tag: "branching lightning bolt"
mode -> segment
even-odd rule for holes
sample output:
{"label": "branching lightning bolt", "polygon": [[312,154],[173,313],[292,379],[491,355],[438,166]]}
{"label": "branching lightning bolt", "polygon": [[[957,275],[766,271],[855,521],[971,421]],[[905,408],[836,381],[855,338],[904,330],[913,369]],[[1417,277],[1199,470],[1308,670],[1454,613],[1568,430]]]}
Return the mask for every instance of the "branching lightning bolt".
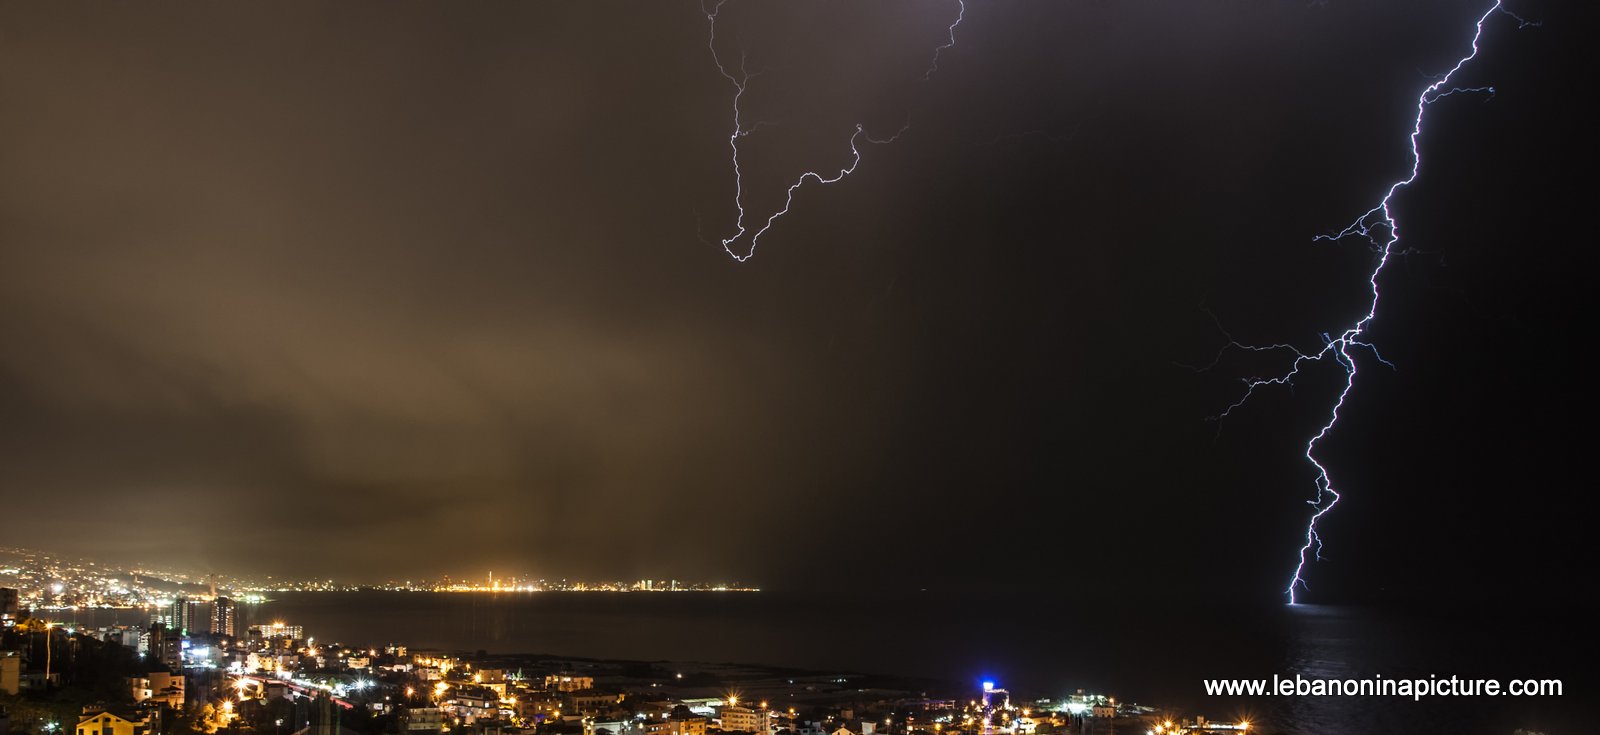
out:
{"label": "branching lightning bolt", "polygon": [[1305,569],[1310,558],[1320,560],[1323,542],[1316,526],[1337,504],[1342,496],[1335,488],[1326,466],[1316,458],[1316,447],[1336,426],[1345,402],[1355,384],[1358,368],[1353,352],[1368,351],[1382,364],[1393,367],[1366,338],[1366,332],[1376,317],[1380,298],[1378,280],[1401,239],[1392,207],[1394,196],[1417,180],[1421,167],[1420,139],[1425,112],[1433,102],[1452,95],[1470,93],[1494,95],[1493,87],[1457,87],[1451,81],[1462,68],[1477,57],[1486,22],[1498,12],[1517,20],[1519,28],[1539,25],[1513,14],[1498,0],[1477,19],[1469,50],[1448,72],[1435,78],[1418,95],[1410,136],[1411,167],[1407,176],[1391,183],[1377,205],[1336,233],[1314,237],[1314,241],[1338,241],[1357,236],[1371,243],[1378,257],[1366,280],[1371,295],[1366,312],[1339,333],[1322,333],[1322,348],[1310,353],[1288,344],[1248,345],[1236,341],[1224,331],[1229,341],[1222,350],[1234,349],[1261,353],[1282,352],[1292,357],[1286,370],[1277,376],[1245,379],[1245,393],[1216,418],[1221,419],[1250,400],[1258,388],[1291,384],[1304,367],[1330,358],[1344,370],[1344,381],[1325,423],[1307,440],[1304,456],[1315,470],[1316,495],[1306,502],[1314,509],[1307,522],[1305,540],[1285,592],[1291,605],[1295,603],[1297,588],[1306,588]]}
{"label": "branching lightning bolt", "polygon": [[958,12],[956,17],[947,29],[947,38],[945,43],[935,49],[928,68],[923,75],[923,80],[929,80],[938,69],[938,62],[941,54],[946,50],[954,46],[956,41],[955,36],[956,29],[964,19],[965,7],[964,0],[958,0]]}
{"label": "branching lightning bolt", "polygon": [[[810,180],[824,185],[835,183],[854,173],[862,160],[860,143],[891,144],[909,129],[909,121],[893,134],[883,138],[876,138],[868,134],[864,125],[858,123],[848,141],[850,156],[849,164],[831,173],[824,171],[806,171],[787,187],[783,206],[770,214],[758,225],[746,225],[748,213],[744,204],[743,173],[739,157],[741,140],[753,134],[767,123],[759,122],[747,125],[742,116],[742,99],[750,84],[760,73],[752,74],[746,68],[742,54],[737,75],[730,71],[717,50],[716,24],[721,10],[728,0],[718,0],[707,10],[703,4],[710,31],[707,45],[718,71],[733,86],[735,93],[732,100],[733,124],[728,140],[735,183],[734,203],[737,211],[733,234],[721,240],[721,245],[728,255],[741,263],[753,257],[760,239],[782,217],[790,211],[796,191]],[[938,63],[941,53],[955,45],[956,30],[964,18],[965,0],[957,0],[958,10],[956,19],[948,26],[946,42],[935,49],[922,79],[927,80],[938,70]],[[749,234],[749,249],[742,254],[734,249],[733,244]]]}

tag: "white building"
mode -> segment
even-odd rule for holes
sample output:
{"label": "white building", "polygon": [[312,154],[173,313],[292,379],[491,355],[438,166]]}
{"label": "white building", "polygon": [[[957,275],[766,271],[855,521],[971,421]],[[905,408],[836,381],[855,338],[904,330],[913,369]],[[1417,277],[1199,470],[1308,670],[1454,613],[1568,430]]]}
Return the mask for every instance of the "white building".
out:
{"label": "white building", "polygon": [[720,717],[721,730],[725,732],[736,731],[754,733],[758,735],[769,735],[774,731],[772,713],[765,709],[755,709],[738,705],[729,705],[721,708]]}

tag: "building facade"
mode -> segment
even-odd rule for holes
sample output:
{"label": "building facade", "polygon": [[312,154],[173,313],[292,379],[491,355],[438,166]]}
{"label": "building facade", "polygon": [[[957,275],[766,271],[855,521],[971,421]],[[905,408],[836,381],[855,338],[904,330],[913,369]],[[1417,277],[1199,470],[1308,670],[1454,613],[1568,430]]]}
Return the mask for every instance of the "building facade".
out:
{"label": "building facade", "polygon": [[183,708],[186,696],[185,676],[163,672],[152,672],[143,677],[135,677],[128,679],[132,696],[136,703],[152,702],[164,704],[175,709]]}
{"label": "building facade", "polygon": [[766,735],[772,731],[772,717],[770,711],[763,709],[757,709],[736,705],[729,705],[722,708],[720,713],[721,729],[725,732],[737,731]]}
{"label": "building facade", "polygon": [[148,714],[127,711],[115,712],[107,710],[93,710],[82,715],[76,727],[76,735],[149,735],[151,728]]}
{"label": "building facade", "polygon": [[210,604],[210,620],[209,629],[211,633],[233,637],[237,635],[238,627],[238,611],[236,603],[228,597],[218,597]]}
{"label": "building facade", "polygon": [[0,692],[14,696],[19,693],[21,686],[21,657],[19,651],[0,651]]}

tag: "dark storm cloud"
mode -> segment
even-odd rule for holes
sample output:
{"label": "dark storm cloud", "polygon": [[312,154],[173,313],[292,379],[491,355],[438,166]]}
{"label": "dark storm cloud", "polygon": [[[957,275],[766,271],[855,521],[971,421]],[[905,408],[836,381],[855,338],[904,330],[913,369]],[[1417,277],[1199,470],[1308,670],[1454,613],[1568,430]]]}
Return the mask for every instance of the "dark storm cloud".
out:
{"label": "dark storm cloud", "polygon": [[[975,578],[1057,579],[1058,570],[1100,568],[1129,588],[1271,589],[1296,533],[1310,479],[1295,458],[1318,383],[1239,422],[1219,444],[1203,418],[1234,399],[1234,373],[1193,376],[1172,363],[1204,361],[1219,339],[1202,301],[1246,338],[1303,339],[1359,301],[1364,250],[1301,246],[1354,213],[1405,150],[1397,132],[1418,77],[1458,50],[1465,13],[1453,4],[974,3],[933,81],[918,81],[955,10],[952,2],[726,5],[719,52],[762,74],[747,98],[747,119],[774,123],[744,145],[750,208],[772,207],[800,170],[847,165],[846,138],[858,121],[880,136],[913,122],[901,142],[866,148],[862,169],[839,187],[807,187],[750,264],[731,264],[714,241],[731,232],[730,87],[710,64],[704,14],[692,3],[307,4],[120,6],[4,4],[0,21],[0,209],[0,481],[10,514],[48,521],[10,528],[17,544],[267,573],[364,578],[495,571],[557,575],[735,576],[767,583],[962,584]],[[1197,525],[1231,540],[1196,555],[1187,534]]]}
{"label": "dark storm cloud", "polygon": [[[755,574],[718,558],[758,538],[766,492],[794,493],[829,473],[776,455],[807,433],[805,404],[823,390],[785,333],[751,310],[752,287],[707,297],[738,275],[694,240],[694,217],[677,181],[718,168],[717,139],[727,101],[704,51],[704,18],[691,10],[603,21],[565,9],[503,6],[456,15],[443,9],[307,6],[270,8],[14,9],[6,33],[5,95],[30,114],[7,116],[5,337],[7,479],[24,513],[49,514],[63,495],[122,508],[69,541],[43,527],[22,540],[117,551],[132,542],[175,561],[198,554],[219,564],[243,562],[269,546],[280,564],[334,558],[331,569],[362,573],[435,572],[500,560],[552,574]],[[695,183],[714,212],[725,192]],[[180,532],[160,527],[161,517],[185,519]]]}

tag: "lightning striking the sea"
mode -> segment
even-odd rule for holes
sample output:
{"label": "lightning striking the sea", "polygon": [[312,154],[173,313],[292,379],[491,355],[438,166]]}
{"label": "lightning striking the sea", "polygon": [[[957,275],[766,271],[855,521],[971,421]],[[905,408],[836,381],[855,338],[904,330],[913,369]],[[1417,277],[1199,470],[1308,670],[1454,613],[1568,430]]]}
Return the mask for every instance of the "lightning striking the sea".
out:
{"label": "lightning striking the sea", "polygon": [[[1317,242],[1339,242],[1356,236],[1369,242],[1376,256],[1365,280],[1370,297],[1365,311],[1346,327],[1321,334],[1321,349],[1306,351],[1290,344],[1250,345],[1228,336],[1222,352],[1232,349],[1261,353],[1285,353],[1290,359],[1282,374],[1246,379],[1244,394],[1215,417],[1220,420],[1250,401],[1260,387],[1291,385],[1307,366],[1331,360],[1343,370],[1343,380],[1326,419],[1305,444],[1304,457],[1314,470],[1316,494],[1306,502],[1312,509],[1285,593],[1290,604],[1297,603],[1297,591],[1309,588],[1305,580],[1308,562],[1322,559],[1323,541],[1317,525],[1342,499],[1325,464],[1315,454],[1319,445],[1335,428],[1359,373],[1357,354],[1369,355],[1380,364],[1393,368],[1366,336],[1377,315],[1381,295],[1378,281],[1393,255],[1399,253],[1400,231],[1393,207],[1395,196],[1418,180],[1423,162],[1419,145],[1427,109],[1435,102],[1457,94],[1495,95],[1493,86],[1462,87],[1453,83],[1459,72],[1478,56],[1486,24],[1499,13],[1516,21],[1518,29],[1540,25],[1512,13],[1497,0],[1476,19],[1468,50],[1447,72],[1434,78],[1418,95],[1408,140],[1412,162],[1405,177],[1390,182],[1378,202],[1341,231],[1312,238]],[[726,0],[718,0],[705,11],[710,31],[707,45],[717,70],[733,86],[731,131],[728,138],[735,189],[734,203],[737,213],[732,234],[720,240],[725,253],[740,263],[754,257],[759,241],[793,206],[795,192],[811,180],[820,185],[837,183],[854,173],[862,162],[862,143],[889,144],[909,130],[909,122],[885,138],[872,137],[860,123],[848,139],[849,163],[835,170],[819,169],[804,171],[786,189],[782,205],[763,217],[746,209],[744,175],[740,160],[740,144],[768,123],[746,123],[742,106],[744,94],[759,74],[748,71],[743,54],[736,68],[730,68],[717,49],[717,20]],[[957,29],[965,18],[965,0],[957,0],[957,17],[948,25],[946,41],[934,49],[922,80],[928,80],[938,71],[941,54],[955,45]],[[747,239],[746,248],[734,247]]]}
{"label": "lightning striking the sea", "polygon": [[1519,28],[1537,25],[1506,10],[1498,0],[1476,20],[1469,51],[1446,73],[1437,77],[1418,94],[1409,137],[1411,165],[1406,176],[1389,184],[1379,202],[1339,232],[1315,237],[1314,241],[1338,242],[1355,236],[1369,241],[1377,257],[1366,279],[1370,294],[1366,311],[1339,332],[1323,332],[1321,350],[1306,352],[1288,344],[1246,345],[1230,338],[1224,348],[1260,352],[1283,352],[1293,357],[1280,375],[1247,379],[1245,393],[1217,417],[1221,419],[1250,400],[1257,388],[1291,384],[1304,367],[1330,359],[1344,369],[1343,383],[1331,408],[1327,421],[1306,441],[1304,457],[1314,467],[1316,494],[1307,502],[1313,509],[1306,525],[1305,539],[1285,591],[1290,604],[1295,604],[1297,589],[1308,589],[1305,579],[1308,561],[1321,560],[1323,543],[1317,525],[1338,503],[1342,496],[1335,488],[1326,465],[1315,456],[1318,445],[1336,427],[1342,409],[1355,384],[1358,366],[1355,353],[1368,353],[1379,362],[1392,368],[1365,336],[1377,315],[1380,297],[1379,278],[1392,256],[1398,252],[1400,233],[1392,206],[1395,196],[1418,179],[1422,163],[1419,141],[1426,111],[1432,103],[1452,95],[1470,93],[1493,95],[1493,87],[1461,87],[1452,85],[1457,73],[1479,55],[1485,24],[1498,13],[1517,20]]}
{"label": "lightning striking the sea", "polygon": [[[787,187],[782,207],[775,210],[760,222],[759,226],[745,224],[749,213],[745,206],[743,172],[740,161],[740,142],[763,127],[763,122],[747,124],[743,121],[742,99],[753,80],[760,75],[747,71],[742,55],[736,76],[723,61],[717,49],[717,19],[727,0],[718,0],[705,12],[710,29],[708,48],[718,71],[734,88],[732,129],[728,139],[735,184],[734,204],[737,211],[733,234],[720,240],[722,247],[735,261],[744,262],[753,257],[761,237],[773,227],[776,222],[790,211],[796,191],[809,180],[824,185],[838,182],[855,172],[862,159],[861,146],[862,142],[881,145],[894,142],[910,128],[909,121],[888,137],[876,138],[867,133],[864,125],[858,123],[847,142],[850,152],[849,164],[831,173],[826,170],[810,170],[803,173]],[[966,8],[964,0],[957,0],[958,11],[955,20],[948,26],[946,42],[935,49],[922,79],[928,81],[937,70],[941,54],[956,44],[956,29],[964,18]],[[733,246],[748,235],[749,243],[742,253]]]}

